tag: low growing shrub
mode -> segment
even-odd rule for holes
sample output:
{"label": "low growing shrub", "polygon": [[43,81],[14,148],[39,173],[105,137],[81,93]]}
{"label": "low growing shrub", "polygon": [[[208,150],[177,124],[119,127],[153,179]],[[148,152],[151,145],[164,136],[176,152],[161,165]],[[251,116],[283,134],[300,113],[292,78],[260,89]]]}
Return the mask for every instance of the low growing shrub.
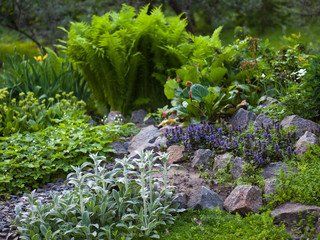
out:
{"label": "low growing shrub", "polygon": [[80,119],[66,122],[62,122],[55,126],[51,126],[39,131],[31,133],[15,133],[8,137],[0,137],[0,154],[1,158],[0,167],[0,194],[19,193],[23,191],[36,188],[58,177],[64,176],[72,169],[72,165],[77,166],[88,160],[88,154],[97,152],[106,153],[113,151],[108,145],[122,136],[128,136],[137,130],[132,124],[120,125],[110,125],[90,126],[86,120]]}
{"label": "low growing shrub", "polygon": [[204,240],[208,239],[221,240],[235,240],[240,239],[253,240],[258,239],[281,240],[285,240],[290,238],[284,227],[278,227],[273,224],[273,220],[270,216],[269,213],[255,214],[250,215],[243,218],[239,215],[234,215],[218,210],[204,210],[200,211],[189,211],[176,218],[175,224],[166,229],[164,229],[160,239],[173,240]]}
{"label": "low growing shrub", "polygon": [[[29,198],[30,208],[25,212],[18,209],[18,215],[16,220],[22,239],[126,239],[159,238],[156,230],[159,226],[174,222],[172,214],[177,211],[172,206],[173,188],[168,185],[167,173],[169,168],[167,163],[168,159],[167,155],[160,155],[161,164],[156,164],[158,158],[151,152],[140,153],[139,159],[130,160],[126,158],[116,160],[114,170],[108,171],[104,166],[106,158],[92,155],[93,163],[85,163],[80,167],[74,168],[75,172],[69,175],[68,182],[75,188],[59,196],[54,196],[52,202],[44,204],[33,199],[32,194]],[[153,174],[161,174],[156,179]],[[88,172],[88,167],[93,170]]]}

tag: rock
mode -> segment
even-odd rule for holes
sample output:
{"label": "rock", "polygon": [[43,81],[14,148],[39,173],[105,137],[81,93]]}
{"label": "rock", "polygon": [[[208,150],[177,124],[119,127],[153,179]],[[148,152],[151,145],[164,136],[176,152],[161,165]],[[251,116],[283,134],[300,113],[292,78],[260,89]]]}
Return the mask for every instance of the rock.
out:
{"label": "rock", "polygon": [[128,150],[129,144],[128,142],[115,142],[111,143],[111,145],[112,149],[113,147],[114,153],[117,156],[115,157],[121,158],[128,154]]}
{"label": "rock", "polygon": [[308,131],[306,131],[303,136],[302,135],[296,143],[295,146],[295,153],[297,154],[301,154],[305,153],[308,149],[309,146],[312,145],[318,144],[318,139],[316,135]]}
{"label": "rock", "polygon": [[183,154],[185,150],[185,148],[184,146],[176,145],[171,145],[167,150],[168,155],[169,153],[169,157],[168,162],[171,164],[175,163],[179,163],[179,162],[183,161],[184,156]]}
{"label": "rock", "polygon": [[209,149],[198,149],[197,152],[196,150],[192,159],[192,163],[191,164],[193,168],[197,168],[208,167],[212,158],[213,154],[213,152]]}
{"label": "rock", "polygon": [[268,96],[263,96],[259,99],[258,103],[259,101],[259,106],[262,107],[267,107],[273,104],[277,104],[280,102],[276,99]]}
{"label": "rock", "polygon": [[294,130],[297,136],[297,137],[301,137],[306,131],[308,131],[317,135],[319,135],[320,133],[320,125],[310,120],[305,119],[300,117],[296,115],[290,115],[292,116],[285,117],[281,122],[281,126],[284,128],[292,127],[296,129]]}
{"label": "rock", "polygon": [[130,154],[130,157],[134,157],[136,154],[136,152],[140,152],[146,150],[157,150],[159,149],[161,144],[164,143],[164,140],[160,133],[159,129],[152,125],[151,125],[141,129],[139,133],[132,138],[129,145],[128,150]]}
{"label": "rock", "polygon": [[264,114],[259,114],[255,120],[254,125],[254,127],[258,129],[271,128],[273,126],[274,122],[271,118],[268,117]]}
{"label": "rock", "polygon": [[107,122],[110,123],[112,123],[116,121],[118,121],[123,122],[124,120],[124,118],[122,114],[120,113],[122,112],[116,111],[112,111],[110,112],[109,113],[107,118]]}
{"label": "rock", "polygon": [[173,202],[173,204],[177,204],[179,209],[186,209],[187,207],[187,195],[184,193],[179,193],[174,197]]}
{"label": "rock", "polygon": [[144,123],[144,119],[147,114],[147,112],[145,110],[141,109],[139,110],[133,111],[131,114],[131,122],[135,123],[136,124],[142,124]]}
{"label": "rock", "polygon": [[286,227],[290,228],[298,225],[299,223],[301,226],[301,221],[303,221],[303,219],[306,223],[310,217],[314,216],[314,225],[319,221],[320,215],[320,207],[316,206],[302,205],[304,204],[294,203],[286,203],[282,205],[281,205],[275,209],[271,212],[272,217],[274,217],[274,222],[277,224],[284,223]]}
{"label": "rock", "polygon": [[235,179],[239,178],[242,174],[243,162],[242,158],[238,157],[232,157],[234,156],[230,153],[223,153],[225,154],[217,155],[214,159],[213,172],[218,172],[219,170],[226,169],[226,168],[230,169],[230,173],[234,179]]}
{"label": "rock", "polygon": [[198,200],[192,208],[195,209],[199,210],[200,209],[210,209],[218,207],[218,208],[222,209],[223,205],[223,201],[221,199],[218,194],[204,186],[201,187],[200,195]]}
{"label": "rock", "polygon": [[244,215],[250,212],[258,212],[262,205],[262,195],[261,191],[257,186],[245,185],[240,185],[235,188],[225,200],[224,203],[224,208],[228,211],[232,213],[240,213],[238,214]]}
{"label": "rock", "polygon": [[263,173],[263,177],[266,179],[276,177],[280,174],[281,171],[284,171],[286,174],[288,171],[288,167],[286,163],[282,162],[273,162],[275,163],[271,163],[264,168]]}
{"label": "rock", "polygon": [[230,122],[233,128],[236,129],[242,130],[247,128],[250,122],[252,122],[255,120],[256,116],[255,114],[249,111],[245,110],[241,108],[240,108],[232,118],[231,118]]}
{"label": "rock", "polygon": [[276,188],[277,179],[275,178],[267,178],[266,180],[265,178],[264,190],[264,194],[267,195],[273,194],[275,192]]}
{"label": "rock", "polygon": [[146,125],[155,125],[156,123],[155,119],[152,117],[150,117],[148,118],[144,121],[145,126]]}

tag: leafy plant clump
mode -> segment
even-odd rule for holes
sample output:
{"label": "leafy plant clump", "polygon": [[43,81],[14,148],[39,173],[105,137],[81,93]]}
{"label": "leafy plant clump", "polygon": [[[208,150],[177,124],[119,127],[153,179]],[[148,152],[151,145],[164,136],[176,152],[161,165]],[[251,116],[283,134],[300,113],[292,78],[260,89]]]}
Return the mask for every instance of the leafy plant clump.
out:
{"label": "leafy plant clump", "polygon": [[298,169],[297,171],[293,171],[287,175],[283,174],[279,177],[275,193],[270,196],[270,206],[275,206],[289,201],[312,205],[320,206],[320,198],[319,200],[320,192],[319,184],[320,180],[320,146],[315,146],[302,156],[296,161],[292,163],[293,167]]}
{"label": "leafy plant clump", "polygon": [[31,133],[17,133],[13,134],[8,137],[0,137],[0,152],[1,156],[0,171],[0,194],[18,193],[28,190],[37,188],[37,187],[53,180],[58,177],[62,177],[72,170],[72,165],[80,165],[89,159],[87,154],[96,152],[109,153],[113,151],[109,144],[123,136],[130,136],[137,129],[132,125],[110,125],[90,126],[86,120],[80,119],[66,122],[62,122],[55,126],[51,126],[39,131]]}
{"label": "leafy plant clump", "polygon": [[187,22],[179,17],[165,17],[160,8],[155,8],[148,14],[148,6],[141,9],[138,14],[133,7],[124,4],[120,12],[109,12],[102,16],[94,16],[90,24],[80,23],[73,23],[68,33],[66,52],[70,58],[82,71],[86,80],[89,84],[97,101],[113,110],[117,110],[126,113],[134,107],[143,106],[151,108],[162,107],[167,101],[163,93],[163,86],[169,73],[174,69],[181,66],[181,60],[169,52],[168,47],[177,45],[186,42],[189,37],[189,35],[185,29]]}
{"label": "leafy plant clump", "polygon": [[68,93],[57,94],[52,98],[40,100],[36,98],[34,93],[30,92],[26,93],[22,92],[19,94],[19,98],[11,98],[9,91],[6,89],[0,89],[0,136],[8,136],[11,134],[18,132],[33,132],[41,130],[49,126],[78,119],[89,120],[89,117],[85,115],[85,104],[83,101],[79,101],[72,93]]}
{"label": "leafy plant clump", "polygon": [[[116,160],[115,166],[111,172],[104,167],[106,160],[103,156],[91,155],[93,163],[86,162],[80,167],[75,167],[74,172],[67,178],[74,189],[59,196],[55,195],[51,203],[42,203],[29,195],[30,208],[25,212],[17,208],[18,214],[16,220],[22,239],[124,239],[159,238],[157,228],[168,223],[172,223],[174,219],[172,214],[178,211],[172,206],[173,194],[173,188],[169,186],[167,174],[169,169],[167,154],[161,155],[159,159],[150,151],[140,153],[138,159],[130,160],[126,158]],[[161,164],[156,163],[160,158]],[[159,175],[156,179],[153,174]]]}
{"label": "leafy plant clump", "polygon": [[273,220],[270,216],[269,213],[255,214],[250,215],[243,218],[239,215],[234,215],[218,210],[204,210],[200,211],[191,211],[184,213],[178,217],[173,225],[163,231],[162,238],[168,240],[183,240],[187,239],[202,240],[209,239],[222,240],[231,239],[229,240],[244,239],[252,240],[257,239],[268,239],[273,240],[284,239],[290,239],[290,237],[287,233],[284,227],[278,227],[273,224]]}

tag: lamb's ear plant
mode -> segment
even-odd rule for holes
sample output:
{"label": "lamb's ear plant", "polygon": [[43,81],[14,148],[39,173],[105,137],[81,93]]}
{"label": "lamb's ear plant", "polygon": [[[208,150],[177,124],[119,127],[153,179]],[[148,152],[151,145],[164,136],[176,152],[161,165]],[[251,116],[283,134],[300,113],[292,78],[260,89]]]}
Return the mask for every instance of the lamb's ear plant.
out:
{"label": "lamb's ear plant", "polygon": [[21,239],[124,239],[159,238],[157,230],[159,226],[174,222],[173,213],[178,212],[172,203],[173,197],[173,189],[168,182],[168,155],[164,154],[157,157],[150,151],[140,152],[137,159],[116,159],[114,168],[108,172],[105,166],[106,162],[104,157],[95,154],[91,156],[93,163],[85,163],[79,167],[74,167],[74,172],[68,176],[68,183],[73,186],[72,190],[67,191],[60,195],[55,195],[48,204],[35,199],[33,192],[29,197],[29,206],[25,212],[18,205],[17,216],[15,222],[21,235]]}

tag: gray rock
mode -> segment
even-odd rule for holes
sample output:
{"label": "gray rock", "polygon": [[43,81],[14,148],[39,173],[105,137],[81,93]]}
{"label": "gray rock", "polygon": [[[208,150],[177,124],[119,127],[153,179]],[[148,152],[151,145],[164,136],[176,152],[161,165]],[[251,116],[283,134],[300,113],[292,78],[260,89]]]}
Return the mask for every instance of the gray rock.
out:
{"label": "gray rock", "polygon": [[272,127],[274,123],[274,121],[270,118],[268,117],[264,114],[259,114],[255,120],[254,124],[255,128],[259,129],[268,128]]}
{"label": "gray rock", "polygon": [[271,163],[264,168],[263,173],[263,177],[266,179],[275,177],[279,176],[280,172],[282,171],[286,173],[288,172],[288,167],[286,163],[282,162],[273,162],[275,163]]}
{"label": "gray rock", "polygon": [[198,168],[207,167],[209,166],[212,159],[213,153],[210,149],[198,149],[197,152],[196,150],[192,159],[192,163],[191,164],[193,168]]}
{"label": "gray rock", "polygon": [[128,142],[113,142],[112,144],[111,142],[111,147],[112,147],[116,156],[116,157],[121,158],[128,154],[128,150],[129,144]]}
{"label": "gray rock", "polygon": [[144,123],[144,119],[147,114],[147,113],[144,109],[140,109],[140,110],[133,111],[131,115],[131,122],[132,122],[136,124],[140,124]]}
{"label": "gray rock", "polygon": [[258,212],[262,205],[262,193],[260,189],[256,186],[246,185],[242,185],[236,187],[225,200],[224,203],[224,208],[228,211],[232,213],[240,213],[238,214],[244,215],[250,212]]}
{"label": "gray rock", "polygon": [[134,155],[137,153],[135,152],[140,152],[146,150],[153,150],[153,149],[157,150],[160,146],[161,143],[163,143],[163,140],[161,140],[161,134],[159,130],[159,129],[154,126],[150,125],[141,129],[139,133],[135,136],[134,136],[130,142],[128,149],[130,155]]}
{"label": "gray rock", "polygon": [[301,137],[306,131],[308,131],[317,135],[319,135],[320,133],[320,125],[310,120],[305,119],[300,117],[296,115],[293,115],[286,117],[281,121],[281,125],[284,129],[285,128],[291,127],[296,129],[294,130],[297,136],[297,137]]}
{"label": "gray rock", "polygon": [[182,160],[183,162],[185,147],[180,145],[171,145],[167,150],[167,152],[169,155],[168,163],[172,164],[181,162]]}
{"label": "gray rock", "polygon": [[227,167],[230,163],[232,158],[233,158],[233,155],[230,153],[223,153],[225,154],[217,155],[214,159],[213,171],[216,172]]}
{"label": "gray rock", "polygon": [[177,204],[179,209],[186,209],[187,207],[187,195],[184,193],[179,193],[174,197],[173,202],[173,204]]}
{"label": "gray rock", "polygon": [[116,121],[118,121],[123,122],[124,120],[124,118],[121,112],[117,111],[112,111],[110,112],[109,113],[107,118],[107,122],[110,123],[112,123]]}
{"label": "gray rock", "polygon": [[241,108],[240,108],[231,119],[230,122],[233,128],[236,129],[242,130],[247,128],[249,124],[255,120],[256,116],[255,114],[249,111],[245,110]]}
{"label": "gray rock", "polygon": [[276,99],[268,96],[263,96],[259,99],[258,103],[259,101],[259,106],[261,107],[265,107],[269,106],[273,104],[277,104],[280,102]]}
{"label": "gray rock", "polygon": [[273,194],[275,192],[276,188],[277,179],[275,178],[267,178],[269,179],[265,179],[264,190],[264,194],[267,195]]}
{"label": "gray rock", "polygon": [[222,209],[223,205],[223,201],[221,199],[218,194],[211,190],[206,187],[202,186],[201,188],[200,195],[198,200],[192,208],[197,209],[210,209],[218,207],[218,208]]}
{"label": "gray rock", "polygon": [[308,218],[309,220],[312,215],[314,218],[314,225],[319,221],[320,215],[320,207],[316,206],[302,205],[304,204],[294,203],[286,203],[282,205],[281,205],[275,209],[271,212],[272,217],[274,217],[274,222],[277,224],[284,223],[287,228],[290,228],[296,226],[304,221],[305,221],[306,224]]}
{"label": "gray rock", "polygon": [[225,154],[217,155],[214,159],[213,172],[218,172],[218,171],[229,167],[230,171],[230,173],[234,179],[235,179],[239,178],[242,174],[243,170],[243,159],[239,157],[235,157],[230,153],[223,153]]}
{"label": "gray rock", "polygon": [[233,177],[233,179],[237,179],[242,176],[243,172],[243,166],[244,162],[242,158],[240,157],[236,157],[232,159],[232,164],[231,173]]}
{"label": "gray rock", "polygon": [[295,146],[295,151],[297,154],[301,154],[305,153],[308,149],[309,146],[312,145],[318,144],[318,139],[316,135],[308,131],[306,131],[303,136],[302,135],[296,143]]}

